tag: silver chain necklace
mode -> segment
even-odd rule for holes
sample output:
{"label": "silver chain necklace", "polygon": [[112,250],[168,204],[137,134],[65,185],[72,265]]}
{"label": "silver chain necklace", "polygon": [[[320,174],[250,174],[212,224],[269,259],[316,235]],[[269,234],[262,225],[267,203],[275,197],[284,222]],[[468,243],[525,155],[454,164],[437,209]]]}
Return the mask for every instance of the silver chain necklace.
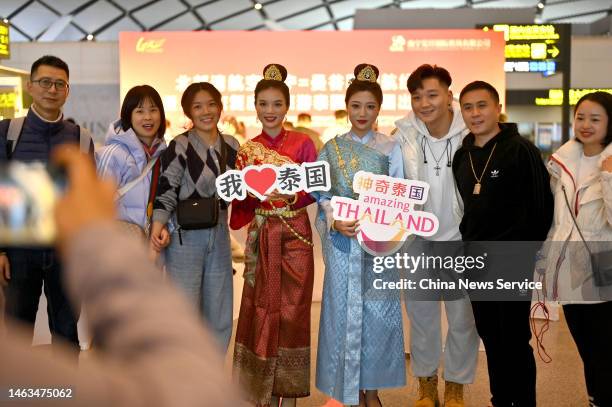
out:
{"label": "silver chain necklace", "polygon": [[[439,164],[442,158],[447,152],[449,149],[450,144],[451,146],[450,140],[447,140],[446,146],[438,158],[437,159],[431,147],[427,138],[428,137],[424,137],[425,142],[427,145],[433,157],[436,164],[434,168],[436,172],[435,176],[439,176],[441,168]],[[451,166],[450,154],[447,154],[447,160],[448,158],[447,167]],[[424,163],[427,163],[426,159],[425,159]]]}

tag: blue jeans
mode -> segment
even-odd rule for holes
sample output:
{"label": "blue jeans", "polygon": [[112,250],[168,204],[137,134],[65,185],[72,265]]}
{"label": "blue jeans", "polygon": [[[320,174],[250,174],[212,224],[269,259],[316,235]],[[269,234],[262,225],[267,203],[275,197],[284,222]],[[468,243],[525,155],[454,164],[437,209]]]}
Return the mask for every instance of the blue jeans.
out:
{"label": "blue jeans", "polygon": [[44,281],[44,292],[47,299],[47,311],[50,331],[52,336],[52,343],[56,344],[59,339],[69,341],[76,349],[80,349],[77,331],[77,323],[80,310],[74,310],[65,293],[61,266],[56,251],[48,249],[9,249],[7,253],[10,265],[11,277],[5,291],[7,316],[25,323],[30,329],[32,335]]}
{"label": "blue jeans", "polygon": [[233,282],[231,252],[229,232],[227,221],[227,211],[221,210],[219,214],[219,222],[214,228],[193,230],[181,230],[181,244],[178,230],[172,233],[171,242],[166,251],[166,266],[168,274],[176,285],[186,294],[188,298],[203,316],[207,326],[212,332],[225,352],[228,347],[232,332],[233,302]]}

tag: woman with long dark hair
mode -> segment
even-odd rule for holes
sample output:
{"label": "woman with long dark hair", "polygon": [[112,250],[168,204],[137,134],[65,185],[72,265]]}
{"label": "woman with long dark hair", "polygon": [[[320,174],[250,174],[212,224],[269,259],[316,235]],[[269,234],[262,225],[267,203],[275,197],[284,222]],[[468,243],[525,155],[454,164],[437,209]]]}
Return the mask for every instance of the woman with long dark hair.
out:
{"label": "woman with long dark hair", "polygon": [[575,106],[574,119],[574,138],[563,145],[551,156],[548,166],[555,203],[554,221],[543,250],[544,261],[539,263],[537,270],[543,278],[548,299],[562,303],[566,321],[583,362],[587,392],[592,406],[612,406],[612,387],[609,382],[608,374],[612,361],[612,325],[608,322],[612,313],[612,274],[609,260],[593,265],[590,253],[611,252],[612,246],[612,95],[604,92],[594,92],[583,96]]}
{"label": "woman with long dark hair", "polygon": [[[249,225],[245,254],[245,282],[243,291],[234,352],[234,374],[247,392],[249,400],[259,406],[278,406],[282,397],[282,406],[296,406],[296,398],[309,396],[310,389],[310,317],[314,272],[312,233],[306,207],[315,201],[305,192],[288,195],[273,191],[264,202],[250,195],[244,201],[233,201],[230,225],[234,230]],[[284,82],[287,76],[286,68],[278,64],[270,64],[264,68],[264,77],[257,85],[255,91],[255,106],[258,118],[262,124],[262,133],[245,144],[239,149],[236,167],[240,169],[250,165],[271,164],[277,166],[315,161],[316,151],[313,143],[308,136],[297,132],[284,130],[283,125],[290,103],[289,89]]]}
{"label": "woman with long dark hair", "polygon": [[366,295],[372,295],[373,284],[372,257],[361,248],[356,238],[359,222],[333,220],[330,201],[334,195],[356,199],[352,184],[354,175],[361,170],[403,179],[403,164],[400,148],[395,138],[373,131],[382,103],[383,95],[377,80],[379,72],[375,65],[361,64],[354,69],[355,77],[347,89],[345,100],[351,126],[350,131],[327,142],[319,155],[319,160],[329,161],[331,172],[331,191],[319,193],[319,213],[315,224],[321,237],[326,271],[324,281],[318,349],[316,386],[323,392],[344,404],[377,407],[382,406],[377,389],[403,386],[406,380],[401,312],[399,295],[385,294],[385,298],[367,299]]}

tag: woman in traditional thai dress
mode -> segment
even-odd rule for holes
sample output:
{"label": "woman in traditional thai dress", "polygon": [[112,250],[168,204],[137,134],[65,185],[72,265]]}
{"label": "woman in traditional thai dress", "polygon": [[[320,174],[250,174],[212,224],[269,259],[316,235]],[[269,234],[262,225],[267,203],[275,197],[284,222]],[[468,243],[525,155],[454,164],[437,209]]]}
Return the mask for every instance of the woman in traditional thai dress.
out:
{"label": "woman in traditional thai dress", "polygon": [[[245,253],[245,280],[237,329],[233,363],[234,375],[247,393],[249,400],[259,406],[295,406],[297,397],[307,397],[310,392],[310,316],[314,271],[312,233],[306,207],[315,201],[309,194],[300,191],[292,195],[282,194],[275,190],[262,201],[249,195],[244,201],[233,201],[230,225],[235,230],[249,224]],[[289,90],[284,81],[288,73],[282,65],[270,64],[264,70],[264,79],[258,82],[255,91],[255,106],[258,118],[262,124],[262,133],[240,147],[236,164],[237,170],[252,165],[271,164],[277,166],[316,161],[315,146],[307,135],[283,129],[283,123],[290,103]]]}
{"label": "woman in traditional thai dress", "polygon": [[326,271],[324,281],[318,349],[316,385],[318,389],[344,404],[377,407],[382,406],[377,389],[404,386],[406,379],[400,301],[399,294],[393,293],[374,295],[373,280],[372,257],[362,250],[356,238],[359,225],[358,221],[341,221],[333,219],[330,201],[333,195],[357,199],[352,187],[353,175],[361,170],[403,179],[402,157],[399,146],[393,138],[373,130],[383,99],[382,91],[376,80],[379,70],[373,65],[361,64],[354,69],[355,78],[348,87],[345,100],[352,128],[348,133],[338,136],[326,143],[317,159],[329,162],[331,171],[331,191],[318,194],[319,210],[316,225],[321,237]]}

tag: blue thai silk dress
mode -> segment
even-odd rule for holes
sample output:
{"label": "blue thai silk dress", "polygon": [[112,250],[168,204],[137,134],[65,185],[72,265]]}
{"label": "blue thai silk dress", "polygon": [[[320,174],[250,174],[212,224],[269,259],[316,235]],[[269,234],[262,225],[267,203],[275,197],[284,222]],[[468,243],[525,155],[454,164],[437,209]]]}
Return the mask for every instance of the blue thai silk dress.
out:
{"label": "blue thai silk dress", "polygon": [[[329,229],[333,220],[330,201],[334,195],[358,199],[352,189],[352,180],[355,173],[360,170],[403,178],[402,158],[399,146],[392,137],[379,133],[370,132],[362,139],[351,133],[338,136],[327,143],[320,152],[318,159],[330,163],[331,191],[316,194],[319,205],[316,226],[321,238],[326,270],[324,280],[317,359],[316,386],[321,391],[344,404],[359,405],[359,391],[404,386],[406,382],[405,362],[400,301],[400,293],[387,292],[382,296],[373,294],[373,280],[380,277],[372,272],[372,257],[362,250],[356,238],[349,238]],[[397,274],[397,269],[388,272]]]}

